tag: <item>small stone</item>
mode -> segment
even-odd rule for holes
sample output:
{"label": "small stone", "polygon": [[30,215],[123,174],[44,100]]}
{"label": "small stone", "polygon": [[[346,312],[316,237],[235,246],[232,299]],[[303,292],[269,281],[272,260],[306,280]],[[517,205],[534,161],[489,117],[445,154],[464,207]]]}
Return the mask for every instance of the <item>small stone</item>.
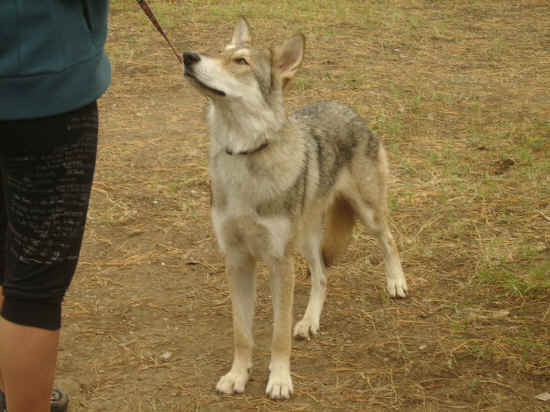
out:
{"label": "small stone", "polygon": [[160,355],[160,358],[165,361],[166,361],[170,360],[173,355],[173,353],[168,351]]}

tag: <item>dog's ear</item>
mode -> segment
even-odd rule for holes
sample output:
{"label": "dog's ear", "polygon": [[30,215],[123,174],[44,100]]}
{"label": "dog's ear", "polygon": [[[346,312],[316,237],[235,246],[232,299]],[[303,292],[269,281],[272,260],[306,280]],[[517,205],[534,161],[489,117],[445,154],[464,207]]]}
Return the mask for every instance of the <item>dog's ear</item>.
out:
{"label": "dog's ear", "polygon": [[286,87],[291,79],[293,78],[297,70],[300,66],[303,60],[305,45],[305,36],[302,34],[298,34],[285,42],[282,46],[276,47],[273,52],[273,68],[280,78],[282,90]]}
{"label": "dog's ear", "polygon": [[240,17],[234,29],[234,30],[231,42],[229,46],[235,47],[246,44],[250,43],[250,31],[248,23],[244,17]]}

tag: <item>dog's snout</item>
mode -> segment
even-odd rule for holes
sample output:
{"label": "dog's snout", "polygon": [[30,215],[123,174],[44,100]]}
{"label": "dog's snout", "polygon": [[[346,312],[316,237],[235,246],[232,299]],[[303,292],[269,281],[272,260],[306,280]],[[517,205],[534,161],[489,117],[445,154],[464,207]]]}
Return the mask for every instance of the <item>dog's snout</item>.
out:
{"label": "dog's snout", "polygon": [[191,52],[184,52],[184,63],[186,66],[190,66],[200,61],[201,60],[199,55],[197,53]]}

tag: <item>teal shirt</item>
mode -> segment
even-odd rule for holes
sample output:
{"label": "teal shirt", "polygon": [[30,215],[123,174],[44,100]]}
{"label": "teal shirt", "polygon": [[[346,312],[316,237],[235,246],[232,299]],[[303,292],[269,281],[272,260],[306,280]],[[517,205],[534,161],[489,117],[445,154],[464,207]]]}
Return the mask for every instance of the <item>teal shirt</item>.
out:
{"label": "teal shirt", "polygon": [[67,112],[91,103],[104,93],[110,82],[111,74],[110,65],[104,50],[107,33],[108,0],[0,0],[0,120],[13,120],[48,116]]}

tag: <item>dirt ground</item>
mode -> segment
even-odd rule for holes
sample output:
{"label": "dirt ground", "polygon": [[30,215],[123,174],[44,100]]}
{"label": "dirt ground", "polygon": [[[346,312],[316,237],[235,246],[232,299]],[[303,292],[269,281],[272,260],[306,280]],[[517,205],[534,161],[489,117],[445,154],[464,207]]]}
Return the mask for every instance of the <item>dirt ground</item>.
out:
{"label": "dirt ground", "polygon": [[[392,171],[389,202],[394,230],[409,283],[410,297],[401,301],[387,298],[380,250],[360,225],[356,230],[351,248],[329,272],[328,297],[318,336],[310,342],[294,341],[292,363],[295,394],[290,401],[274,402],[264,396],[272,325],[271,302],[265,268],[260,266],[255,327],[256,346],[252,376],[244,395],[224,396],[215,393],[216,380],[230,368],[232,352],[231,309],[222,256],[217,251],[209,216],[208,136],[202,112],[205,101],[186,82],[172,53],[133,1],[112,1],[108,50],[113,69],[112,86],[100,101],[101,131],[96,177],[80,264],[65,302],[57,381],[71,396],[71,411],[454,411],[550,411],[550,402],[535,397],[550,390],[550,8],[546,1],[313,1],[249,2],[149,1],[164,29],[180,50],[217,51],[229,40],[236,16],[247,15],[259,43],[270,45],[302,30],[308,39],[305,63],[287,97],[288,111],[317,100],[336,99],[352,105],[369,123],[388,149]],[[297,256],[295,318],[303,314],[310,288],[304,261]]]}

